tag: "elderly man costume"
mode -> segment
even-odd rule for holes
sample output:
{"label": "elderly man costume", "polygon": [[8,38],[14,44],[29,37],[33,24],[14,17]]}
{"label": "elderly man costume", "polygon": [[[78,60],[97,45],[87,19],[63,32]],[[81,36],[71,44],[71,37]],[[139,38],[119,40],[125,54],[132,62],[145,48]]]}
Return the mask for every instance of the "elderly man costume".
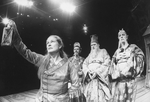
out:
{"label": "elderly man costume", "polygon": [[100,49],[98,41],[98,36],[96,35],[92,35],[91,40],[91,51],[87,58],[85,60],[83,64],[84,82],[84,93],[87,102],[108,102],[111,96],[109,88],[108,73],[110,65],[110,57],[106,50],[107,49]]}

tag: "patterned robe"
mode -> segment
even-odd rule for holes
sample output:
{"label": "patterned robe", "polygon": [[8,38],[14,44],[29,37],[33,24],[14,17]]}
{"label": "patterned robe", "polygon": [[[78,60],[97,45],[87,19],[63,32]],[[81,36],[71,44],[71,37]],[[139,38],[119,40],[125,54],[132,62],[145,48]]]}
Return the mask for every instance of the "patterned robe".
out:
{"label": "patterned robe", "polygon": [[112,86],[113,102],[133,102],[135,101],[136,87],[136,83],[135,78],[140,75],[143,70],[144,64],[144,55],[141,49],[134,44],[130,44],[132,45],[127,45],[129,46],[125,49],[120,49],[116,50],[115,54],[113,55],[112,62],[112,66],[110,71],[112,79]]}
{"label": "patterned robe", "polygon": [[[99,50],[95,57],[93,58],[90,53],[89,55],[85,60],[83,64],[83,72],[85,77],[84,80],[84,94],[86,98],[86,101],[89,102],[107,102],[110,98],[111,96],[109,86],[108,76],[108,72],[110,65],[110,57],[105,49],[99,49]],[[90,70],[96,72],[96,75],[94,79],[90,79],[89,74],[90,74],[89,72]]]}
{"label": "patterned robe", "polygon": [[[69,92],[70,97],[71,101],[72,102],[85,102],[84,97],[85,96],[80,96],[80,94],[83,95],[82,92],[83,94],[83,89],[82,82],[83,78],[82,65],[84,60],[84,58],[80,56],[74,57],[76,56],[73,56],[69,58],[70,64],[71,67],[76,68],[81,68],[76,70],[78,70],[78,74],[79,78],[78,82],[80,86],[80,93],[78,93],[74,90],[70,89]],[[80,66],[82,67],[74,67],[76,66]]]}
{"label": "patterned robe", "polygon": [[30,62],[39,67],[39,70],[43,70],[41,74],[40,73],[41,85],[39,90],[36,94],[29,96],[31,97],[26,97],[26,95],[21,95],[23,94],[5,96],[0,98],[0,102],[68,102],[70,101],[68,91],[68,83],[70,79],[72,84],[70,88],[70,89],[75,91],[79,93],[78,91],[81,91],[79,90],[79,86],[78,79],[79,81],[78,70],[82,66],[76,65],[78,66],[70,66],[70,61],[67,60],[69,59],[63,58],[57,65],[51,62],[49,55],[43,55],[35,53],[28,49],[27,48],[25,44],[22,41],[19,35],[20,34],[15,34],[13,43],[18,52],[26,59]]}
{"label": "patterned robe", "polygon": [[[80,56],[77,57],[73,56],[69,58],[69,61],[70,61],[70,66],[73,66],[74,67],[74,66],[81,66],[81,67],[80,67],[81,69],[78,69],[78,75],[79,75],[79,78],[80,78],[79,81],[80,84],[82,83],[82,64],[83,64],[84,58]],[[79,68],[79,67],[78,68]]]}

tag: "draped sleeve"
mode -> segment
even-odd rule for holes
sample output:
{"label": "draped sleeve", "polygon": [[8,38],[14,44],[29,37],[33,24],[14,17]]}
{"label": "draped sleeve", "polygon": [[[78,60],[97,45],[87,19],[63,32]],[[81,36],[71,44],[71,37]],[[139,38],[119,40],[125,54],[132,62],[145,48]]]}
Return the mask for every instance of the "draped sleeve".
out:
{"label": "draped sleeve", "polygon": [[25,59],[34,64],[38,67],[40,66],[41,62],[44,57],[43,55],[39,54],[36,53],[31,51],[31,50],[27,48],[27,46],[23,43],[21,38],[16,27],[17,26],[14,26],[13,37],[13,44],[16,49]]}
{"label": "draped sleeve", "polygon": [[[143,52],[139,47],[134,44],[131,44],[130,46],[132,50],[131,49],[132,53],[132,57],[133,56],[132,60],[133,61],[128,60],[127,64],[128,62],[130,66],[131,65],[130,67],[132,68],[128,71],[133,71],[133,75],[136,76],[140,75],[143,71],[144,69],[144,61],[145,57]],[[134,63],[132,64],[131,62],[132,62]]]}
{"label": "draped sleeve", "polygon": [[105,77],[109,74],[108,73],[110,66],[110,57],[106,50],[104,49],[102,49],[102,54],[103,60],[99,68],[98,67],[96,71],[95,71],[97,74],[102,76]]}
{"label": "draped sleeve", "polygon": [[105,91],[105,93],[109,96],[110,96],[110,92],[108,87],[109,83],[108,74],[110,66],[110,61],[111,63],[110,57],[106,50],[107,49],[101,49],[101,50],[100,54],[102,58],[101,62],[97,68],[96,68],[94,72],[96,73],[96,77],[101,81],[101,84],[102,82],[104,87],[105,85],[105,88],[103,87]]}
{"label": "draped sleeve", "polygon": [[[145,57],[143,52],[138,46],[134,44],[131,44],[122,52],[118,50],[115,53],[112,59],[111,68],[111,72],[110,72],[112,76],[114,79],[118,77],[120,77],[120,75],[124,75],[123,76],[135,78],[135,77],[140,75],[142,72],[144,68],[144,61]],[[120,55],[123,54],[120,58],[118,57],[117,59],[117,57],[120,53]],[[124,66],[119,66],[122,64]]]}

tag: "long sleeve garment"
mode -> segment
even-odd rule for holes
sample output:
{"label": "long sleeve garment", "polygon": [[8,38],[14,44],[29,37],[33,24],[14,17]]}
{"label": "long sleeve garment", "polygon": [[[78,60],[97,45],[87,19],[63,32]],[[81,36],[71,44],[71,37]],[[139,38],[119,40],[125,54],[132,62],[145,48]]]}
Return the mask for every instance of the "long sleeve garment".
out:
{"label": "long sleeve garment", "polygon": [[56,65],[54,64],[50,61],[50,57],[47,55],[42,55],[32,51],[26,47],[26,46],[22,41],[17,30],[18,29],[14,29],[14,35],[13,44],[17,50],[24,58],[38,67],[39,67],[39,71],[41,69],[43,69],[43,71],[40,75],[41,84],[39,92],[38,91],[37,96],[36,98],[37,102],[67,102],[69,101],[68,88],[68,81],[71,80],[72,84],[71,88],[74,90],[78,90],[79,85],[78,84],[78,80],[79,78],[77,73],[78,69],[73,67],[81,67],[79,66],[70,66],[68,59],[64,58]]}
{"label": "long sleeve garment", "polygon": [[138,77],[139,77],[143,70],[144,66],[144,54],[140,48],[134,44],[130,44],[124,49],[117,49],[112,59],[112,64],[110,72],[112,77],[113,83],[112,87],[113,101],[116,102],[133,102],[135,101],[136,89],[136,83],[135,78]]}
{"label": "long sleeve garment", "polygon": [[[111,96],[110,91],[108,85],[109,84],[108,77],[108,72],[110,64],[110,57],[105,49],[99,49],[95,57],[93,57],[90,53],[89,56],[84,60],[83,65],[84,81],[84,94],[86,98],[87,102],[107,102],[110,98]],[[96,73],[96,74],[95,78],[91,79],[89,78],[91,77],[88,77],[91,71],[95,73]]]}
{"label": "long sleeve garment", "polygon": [[[78,68],[78,73],[80,80],[79,78],[79,83],[82,84],[83,75],[81,74],[83,74],[82,70],[82,65],[84,60],[84,58],[80,56],[74,57],[76,56],[73,56],[69,58],[71,68],[72,67],[80,68],[79,70]],[[77,66],[81,66],[81,67],[75,67]]]}
{"label": "long sleeve garment", "polygon": [[[71,67],[76,68],[77,68],[77,72],[79,77],[78,84],[80,86],[79,90],[72,90],[72,88],[69,89],[69,93],[70,99],[71,102],[85,102],[83,95],[82,97],[83,93],[82,95],[83,91],[83,88],[82,83],[83,77],[82,66],[84,59],[83,57],[79,56],[73,56],[69,58],[70,64]],[[81,67],[76,67],[79,66]],[[72,83],[71,81],[70,83]]]}

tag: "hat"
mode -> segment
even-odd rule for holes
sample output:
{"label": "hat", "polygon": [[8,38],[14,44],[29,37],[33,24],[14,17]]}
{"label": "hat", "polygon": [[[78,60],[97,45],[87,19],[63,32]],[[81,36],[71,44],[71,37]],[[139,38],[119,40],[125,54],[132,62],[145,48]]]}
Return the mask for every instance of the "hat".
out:
{"label": "hat", "polygon": [[74,45],[74,47],[80,47],[80,43],[79,42],[75,42]]}
{"label": "hat", "polygon": [[95,33],[95,35],[91,35],[91,43],[95,42],[98,43],[98,37]]}

